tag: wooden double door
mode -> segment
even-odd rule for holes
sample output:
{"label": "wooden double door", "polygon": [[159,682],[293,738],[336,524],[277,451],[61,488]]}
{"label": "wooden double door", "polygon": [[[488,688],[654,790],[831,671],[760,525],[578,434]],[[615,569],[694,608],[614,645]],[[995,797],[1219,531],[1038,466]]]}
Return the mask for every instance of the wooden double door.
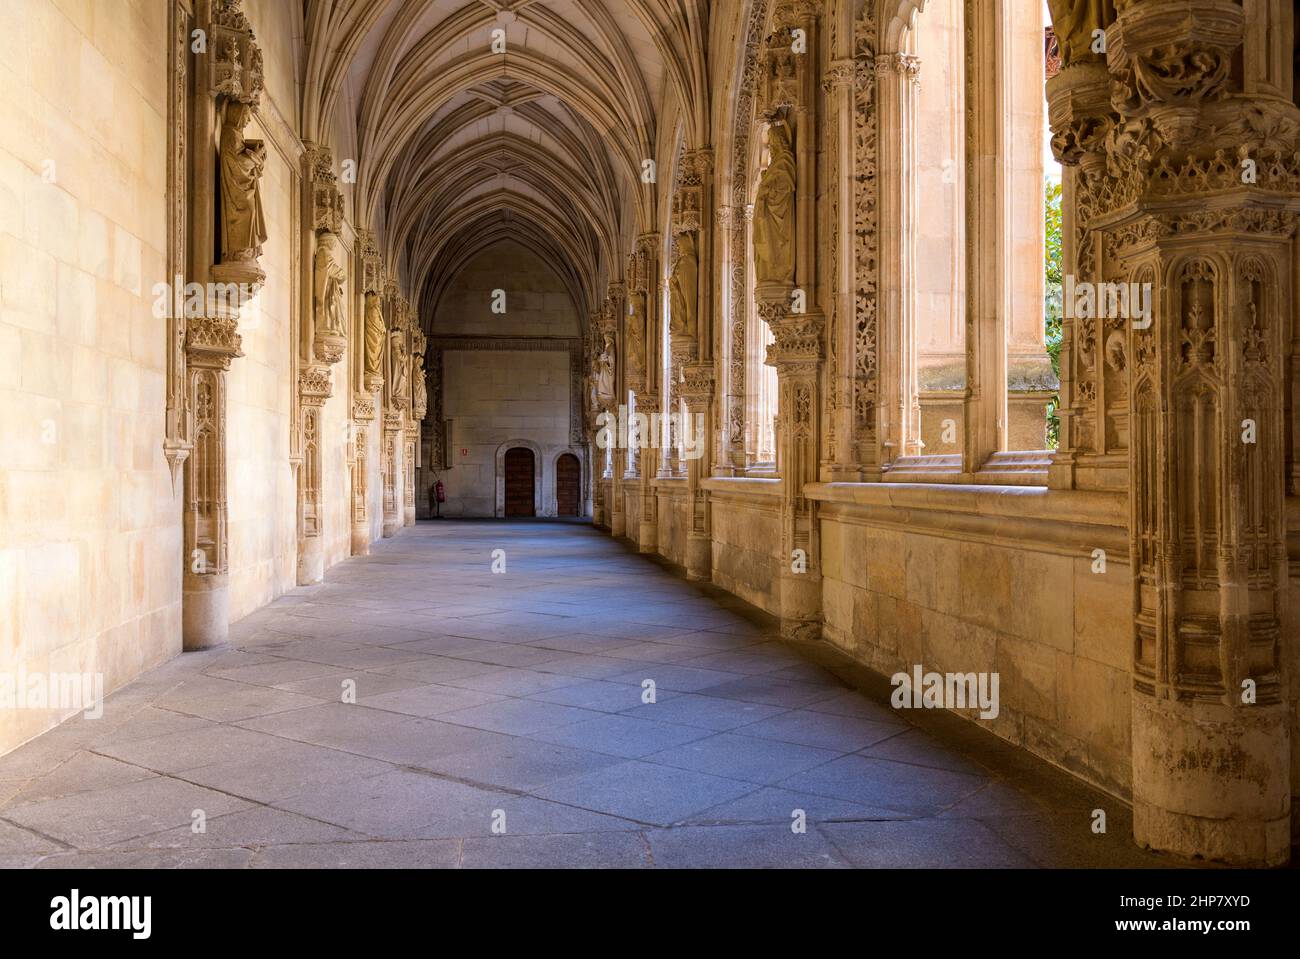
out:
{"label": "wooden double door", "polygon": [[[536,515],[536,497],[537,465],[535,452],[525,447],[512,447],[506,451],[504,458],[504,516],[509,517],[531,517]],[[557,516],[577,517],[581,515],[581,467],[577,456],[565,452],[556,460],[556,484]]]}

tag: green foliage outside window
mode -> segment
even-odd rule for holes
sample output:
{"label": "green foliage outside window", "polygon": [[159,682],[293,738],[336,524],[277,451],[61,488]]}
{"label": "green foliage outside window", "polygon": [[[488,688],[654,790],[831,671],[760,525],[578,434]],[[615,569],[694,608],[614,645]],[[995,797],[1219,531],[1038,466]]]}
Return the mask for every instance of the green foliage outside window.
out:
{"label": "green foliage outside window", "polygon": [[[1062,236],[1062,203],[1061,182],[1047,178],[1044,185],[1045,213],[1045,281],[1044,316],[1046,350],[1059,383],[1063,309]],[[1056,414],[1060,401],[1059,388],[1047,405],[1047,440],[1049,448],[1056,449],[1059,444],[1059,419]]]}

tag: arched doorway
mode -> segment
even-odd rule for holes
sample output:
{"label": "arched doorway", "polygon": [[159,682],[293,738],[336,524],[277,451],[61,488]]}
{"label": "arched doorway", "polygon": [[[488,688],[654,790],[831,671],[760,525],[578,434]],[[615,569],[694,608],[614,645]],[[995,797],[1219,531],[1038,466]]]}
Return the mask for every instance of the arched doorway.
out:
{"label": "arched doorway", "polygon": [[569,452],[559,455],[556,463],[557,516],[580,516],[581,490],[581,468],[578,458]]}
{"label": "arched doorway", "polygon": [[504,458],[504,515],[508,517],[517,516],[535,516],[535,459],[533,451],[524,447],[512,447],[506,451]]}

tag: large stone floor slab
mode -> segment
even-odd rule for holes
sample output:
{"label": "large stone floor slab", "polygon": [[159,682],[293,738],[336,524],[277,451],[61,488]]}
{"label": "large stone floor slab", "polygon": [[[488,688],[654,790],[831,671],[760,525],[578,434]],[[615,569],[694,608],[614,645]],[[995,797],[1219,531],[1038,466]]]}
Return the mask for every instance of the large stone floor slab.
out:
{"label": "large stone floor slab", "polygon": [[[1133,848],[1125,806],[988,736],[948,735],[931,715],[902,714],[850,684],[818,648],[783,643],[770,620],[717,590],[693,585],[586,526],[571,523],[443,522],[422,523],[333,568],[321,585],[298,589],[234,625],[229,648],[182,655],[109,697],[101,720],[75,719],[0,759],[0,867],[789,867],[1045,867],[1182,865]],[[1091,810],[1107,809],[1110,830],[1093,834]],[[506,550],[507,573],[492,573],[492,552]]]}

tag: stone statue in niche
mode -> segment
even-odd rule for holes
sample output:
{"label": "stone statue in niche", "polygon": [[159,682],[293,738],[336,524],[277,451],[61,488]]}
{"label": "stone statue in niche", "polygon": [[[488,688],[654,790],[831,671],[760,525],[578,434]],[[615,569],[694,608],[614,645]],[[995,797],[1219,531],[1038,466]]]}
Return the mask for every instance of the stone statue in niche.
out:
{"label": "stone statue in niche", "polygon": [[314,265],[314,304],[317,335],[327,337],[346,337],[344,317],[344,286],[347,275],[342,244],[334,233],[324,232],[318,237]]}
{"label": "stone statue in niche", "polygon": [[375,378],[383,379],[383,351],[387,331],[383,315],[381,297],[376,293],[367,293],[365,300],[365,372],[367,379]]}
{"label": "stone statue in niche", "polygon": [[1104,63],[1102,56],[1093,52],[1094,31],[1103,30],[1116,20],[1115,0],[1047,0],[1063,66],[1092,57]]}
{"label": "stone statue in niche", "polygon": [[427,411],[427,401],[428,397],[425,370],[424,366],[425,360],[423,353],[417,353],[413,358],[413,409],[418,417]]}
{"label": "stone statue in niche", "polygon": [[222,263],[244,263],[258,259],[268,236],[260,195],[260,181],[267,158],[266,144],[261,141],[245,139],[243,132],[253,114],[252,105],[231,99],[226,105],[220,144],[221,218]]}
{"label": "stone statue in niche", "polygon": [[644,294],[637,292],[631,295],[630,300],[632,308],[627,321],[627,361],[630,373],[639,374],[645,370],[645,349],[644,338],[646,303],[646,298]]}
{"label": "stone statue in niche", "polygon": [[602,348],[597,360],[595,390],[598,406],[607,407],[613,403],[615,391],[614,380],[614,368],[615,338],[612,331],[605,331],[603,335]]}
{"label": "stone statue in niche", "polygon": [[697,329],[696,322],[698,287],[698,254],[696,234],[690,230],[677,235],[678,256],[670,280],[670,332],[673,336],[694,337]]}
{"label": "stone statue in niche", "polygon": [[404,333],[398,332],[390,339],[392,372],[392,401],[395,406],[402,408],[409,402],[410,394],[409,365],[408,355]]}
{"label": "stone statue in niche", "polygon": [[753,240],[756,278],[759,284],[790,285],[794,282],[794,258],[796,163],[788,125],[778,118],[768,129],[767,141],[770,160],[762,176],[755,199],[753,221]]}

